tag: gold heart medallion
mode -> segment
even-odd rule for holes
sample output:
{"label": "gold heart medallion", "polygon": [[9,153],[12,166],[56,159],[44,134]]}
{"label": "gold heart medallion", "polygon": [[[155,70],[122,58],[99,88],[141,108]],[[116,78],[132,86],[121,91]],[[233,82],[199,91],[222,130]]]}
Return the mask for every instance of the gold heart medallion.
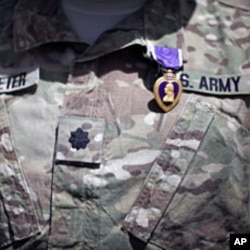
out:
{"label": "gold heart medallion", "polygon": [[182,84],[180,80],[176,79],[175,75],[173,71],[169,69],[165,70],[164,71],[163,76],[157,79],[154,85],[153,90],[156,102],[163,111],[167,112],[173,109],[177,104],[178,103],[182,93]]}

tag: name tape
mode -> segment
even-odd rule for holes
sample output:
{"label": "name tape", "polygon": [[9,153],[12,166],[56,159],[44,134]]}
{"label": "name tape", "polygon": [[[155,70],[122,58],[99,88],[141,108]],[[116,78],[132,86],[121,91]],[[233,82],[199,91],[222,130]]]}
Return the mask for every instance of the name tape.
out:
{"label": "name tape", "polygon": [[10,75],[0,75],[0,93],[9,93],[25,89],[30,87],[36,84],[38,84],[39,78],[39,69],[37,69],[33,71],[28,73],[27,72],[23,72],[18,74]]}
{"label": "name tape", "polygon": [[[250,74],[241,75],[221,76],[202,74],[195,72],[180,72],[176,75],[181,81],[184,90],[189,91],[203,93],[213,95],[250,95]],[[25,89],[39,83],[39,70],[38,68],[33,71],[28,73],[24,72],[18,74],[10,75],[0,75],[0,93],[9,93]]]}
{"label": "name tape", "polygon": [[178,72],[177,77],[182,81],[183,89],[187,91],[198,92],[213,95],[250,95],[250,74],[242,75],[221,76],[202,74],[195,72]]}

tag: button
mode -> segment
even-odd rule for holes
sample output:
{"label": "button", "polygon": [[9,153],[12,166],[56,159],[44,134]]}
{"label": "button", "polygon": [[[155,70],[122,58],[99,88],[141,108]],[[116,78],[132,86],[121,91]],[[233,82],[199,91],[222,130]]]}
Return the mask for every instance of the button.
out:
{"label": "button", "polygon": [[24,39],[20,38],[18,42],[18,48],[20,49],[24,49],[26,46],[26,41]]}

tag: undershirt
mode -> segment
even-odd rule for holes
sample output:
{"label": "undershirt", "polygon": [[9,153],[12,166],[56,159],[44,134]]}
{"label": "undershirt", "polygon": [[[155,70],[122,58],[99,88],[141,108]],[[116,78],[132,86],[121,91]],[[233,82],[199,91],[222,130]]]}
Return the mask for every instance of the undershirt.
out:
{"label": "undershirt", "polygon": [[84,42],[88,44],[93,44],[102,33],[114,27],[129,15],[134,12],[141,8],[146,0],[133,0],[129,1],[119,0],[91,0],[93,1],[85,0],[62,0],[62,6],[67,17],[73,28],[78,35],[82,40]]}

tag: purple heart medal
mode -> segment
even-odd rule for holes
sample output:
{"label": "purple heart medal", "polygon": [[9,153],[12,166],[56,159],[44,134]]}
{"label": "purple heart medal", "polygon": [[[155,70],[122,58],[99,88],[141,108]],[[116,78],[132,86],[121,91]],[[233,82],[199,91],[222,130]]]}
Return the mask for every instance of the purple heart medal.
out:
{"label": "purple heart medal", "polygon": [[156,102],[163,111],[167,112],[173,109],[177,104],[181,96],[182,92],[182,85],[181,81],[176,78],[174,71],[182,66],[182,59],[181,50],[173,48],[169,48],[165,47],[155,46],[152,54],[155,60],[162,66],[163,70],[163,76],[157,79],[154,85],[153,90]]}

